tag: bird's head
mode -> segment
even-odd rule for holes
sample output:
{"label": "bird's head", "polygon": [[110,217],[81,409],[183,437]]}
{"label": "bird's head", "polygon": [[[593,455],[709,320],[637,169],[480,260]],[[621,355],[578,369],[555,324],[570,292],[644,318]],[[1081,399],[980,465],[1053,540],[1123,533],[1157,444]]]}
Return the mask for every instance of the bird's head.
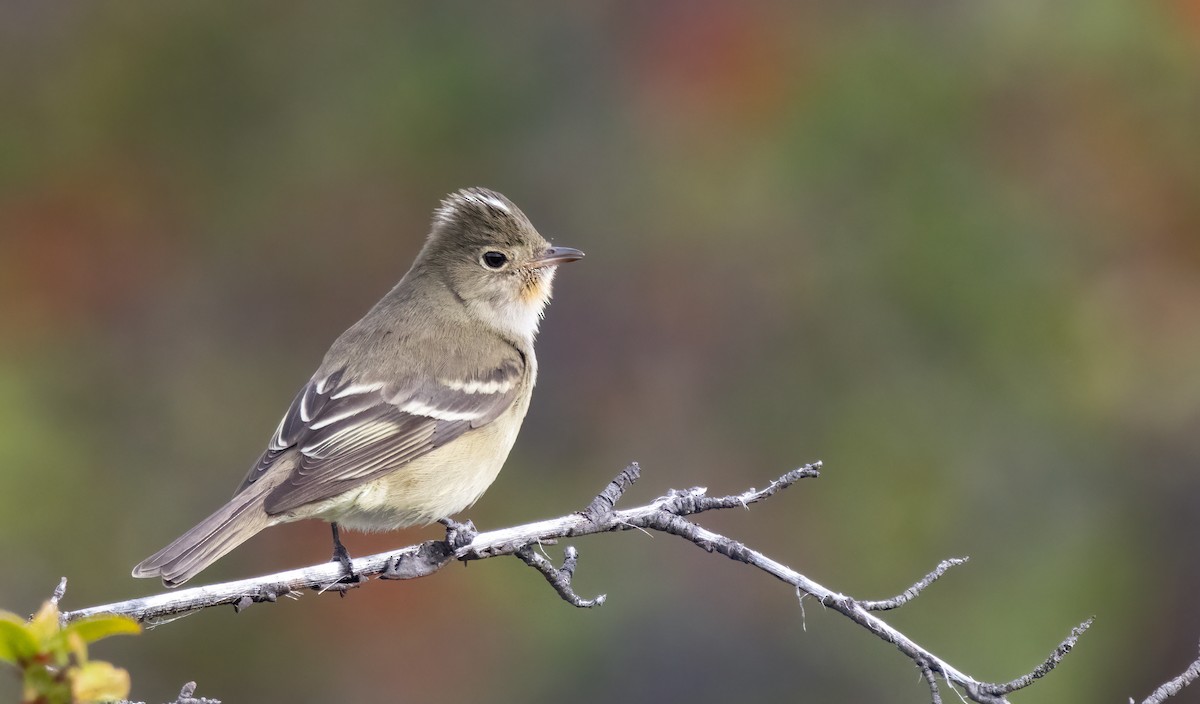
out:
{"label": "bird's head", "polygon": [[432,230],[417,262],[444,279],[450,290],[482,321],[502,331],[524,339],[531,339],[536,334],[544,309],[550,298],[557,265],[578,260],[584,256],[583,252],[569,247],[552,247],[535,229],[525,214],[503,195],[484,188],[468,188],[449,195],[434,213]]}

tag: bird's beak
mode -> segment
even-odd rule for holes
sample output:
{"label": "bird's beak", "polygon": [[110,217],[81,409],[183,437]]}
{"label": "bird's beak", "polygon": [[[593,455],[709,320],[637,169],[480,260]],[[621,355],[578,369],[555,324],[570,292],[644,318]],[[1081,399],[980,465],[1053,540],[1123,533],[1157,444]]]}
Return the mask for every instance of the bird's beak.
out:
{"label": "bird's beak", "polygon": [[551,247],[546,250],[539,256],[530,261],[530,268],[542,268],[580,260],[585,256],[584,252],[570,247]]}

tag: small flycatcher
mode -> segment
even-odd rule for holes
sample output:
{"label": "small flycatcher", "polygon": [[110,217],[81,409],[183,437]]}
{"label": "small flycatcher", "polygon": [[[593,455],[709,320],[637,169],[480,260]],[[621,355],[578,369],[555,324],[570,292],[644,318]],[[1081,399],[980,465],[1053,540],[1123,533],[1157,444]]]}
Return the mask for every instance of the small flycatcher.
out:
{"label": "small flycatcher", "polygon": [[296,396],[267,447],[229,503],[133,569],[133,577],[160,577],[166,586],[179,585],[266,527],[312,517],[332,522],[336,551],[348,560],[337,539],[337,526],[370,531],[391,530],[446,518],[473,504],[495,479],[507,457],[526,414],[537,372],[533,341],[549,297],[556,266],[585,256],[577,249],[550,246],[520,210],[502,194],[475,187],[449,195],[434,214],[431,234],[409,271],[385,297],[334,342],[317,371]]}

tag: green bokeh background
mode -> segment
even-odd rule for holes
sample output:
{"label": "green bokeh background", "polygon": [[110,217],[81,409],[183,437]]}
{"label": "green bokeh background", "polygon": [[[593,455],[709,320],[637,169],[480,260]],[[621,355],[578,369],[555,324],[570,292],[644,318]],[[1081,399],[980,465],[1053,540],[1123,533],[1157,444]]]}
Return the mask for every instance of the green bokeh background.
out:
{"label": "green bokeh background", "polygon": [[[1193,0],[550,3],[51,3],[17,0],[0,4],[0,607],[30,613],[65,573],[68,609],[156,592],[157,585],[128,578],[129,568],[227,499],[325,348],[407,269],[441,196],[464,185],[489,185],[511,196],[554,242],[587,250],[587,261],[563,269],[539,343],[542,377],[522,436],[501,478],[467,516],[488,529],[577,510],[630,459],[641,460],[645,477],[626,500],[642,502],[674,486],[739,491],[809,460],[825,460],[826,474],[752,510],[701,519],[838,590],[869,599],[897,593],[945,556],[973,559],[888,621],[978,678],[1007,680],[1030,669],[1081,619],[1098,621],[1063,667],[1015,701],[1073,703],[1139,698],[1188,664],[1199,636],[1200,549],[1200,4]],[[189,679],[223,701],[654,702],[928,702],[911,664],[874,637],[764,576],[668,537],[632,533],[581,539],[580,592],[610,594],[602,610],[574,611],[517,560],[490,560],[421,580],[249,609],[210,611],[94,651],[131,669],[135,699],[166,701]],[[329,554],[324,523],[271,529],[205,572],[202,583],[308,564]],[[436,536],[425,529],[348,539],[358,555]],[[12,679],[0,680],[0,700],[16,695]]]}

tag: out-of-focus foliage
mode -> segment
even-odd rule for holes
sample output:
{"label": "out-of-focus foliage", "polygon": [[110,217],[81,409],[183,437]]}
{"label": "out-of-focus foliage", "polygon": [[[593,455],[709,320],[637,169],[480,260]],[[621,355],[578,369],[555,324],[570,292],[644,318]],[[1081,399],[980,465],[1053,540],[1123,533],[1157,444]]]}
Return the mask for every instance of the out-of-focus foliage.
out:
{"label": "out-of-focus foliage", "polygon": [[[740,491],[814,458],[826,461],[823,477],[751,511],[703,521],[842,591],[867,598],[893,595],[948,555],[973,558],[888,620],[976,677],[1007,679],[1039,662],[1073,625],[1094,614],[1098,621],[1064,665],[1019,701],[1088,704],[1144,694],[1192,660],[1200,621],[1191,599],[1200,583],[1200,9],[1194,0],[1067,0],[516,3],[115,3],[11,1],[0,8],[0,605],[32,610],[63,573],[72,577],[71,608],[141,595],[159,587],[128,578],[129,568],[224,502],[331,341],[400,277],[419,247],[438,199],[460,186],[487,185],[510,195],[554,242],[586,250],[588,259],[562,269],[539,341],[540,379],[527,422],[505,471],[468,516],[484,529],[578,510],[631,458],[645,473],[627,500],[646,500],[674,485]],[[580,613],[563,605],[527,567],[494,560],[409,583],[376,585],[350,595],[198,615],[104,648],[132,674],[137,699],[169,700],[181,681],[197,680],[226,701],[659,702],[928,701],[909,664],[871,636],[814,607],[802,618],[788,589],[668,539],[626,534],[580,540],[579,592],[609,593],[605,607]],[[238,577],[328,558],[327,527],[307,524],[273,528],[217,563],[200,581]],[[433,529],[347,538],[356,555],[437,535]]]}
{"label": "out-of-focus foliage", "polygon": [[134,620],[121,616],[99,616],[80,620],[62,627],[56,605],[49,601],[27,622],[8,611],[0,611],[0,664],[15,667],[20,673],[22,684],[22,701],[26,704],[88,704],[127,698],[130,687],[129,673],[107,662],[88,659],[87,644],[114,635],[139,633],[141,629]]}

